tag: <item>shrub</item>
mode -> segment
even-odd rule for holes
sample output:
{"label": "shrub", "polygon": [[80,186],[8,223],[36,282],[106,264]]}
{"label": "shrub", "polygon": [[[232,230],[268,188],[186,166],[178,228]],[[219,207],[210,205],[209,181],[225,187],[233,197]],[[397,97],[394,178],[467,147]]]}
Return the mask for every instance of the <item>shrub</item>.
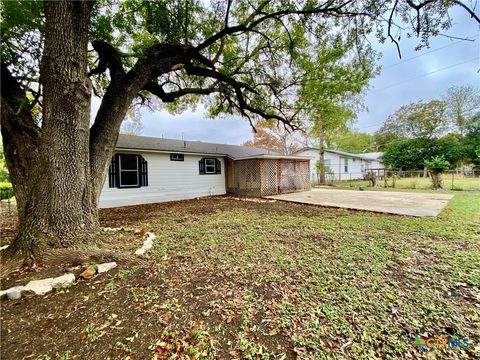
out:
{"label": "shrub", "polygon": [[14,191],[11,183],[0,183],[0,200],[9,199],[13,197],[14,195]]}
{"label": "shrub", "polygon": [[441,156],[436,156],[428,160],[424,160],[424,164],[426,168],[429,172],[432,180],[433,189],[437,189],[442,188],[442,183],[441,174],[445,171],[449,169],[450,163],[446,160],[443,155]]}

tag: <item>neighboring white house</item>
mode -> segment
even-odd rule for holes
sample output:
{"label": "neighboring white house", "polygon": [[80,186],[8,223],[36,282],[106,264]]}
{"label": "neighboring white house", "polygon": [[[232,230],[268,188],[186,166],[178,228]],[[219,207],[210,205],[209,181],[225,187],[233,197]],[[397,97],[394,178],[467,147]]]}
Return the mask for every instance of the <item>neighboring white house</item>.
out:
{"label": "neighboring white house", "polygon": [[[103,208],[178,200],[214,195],[221,195],[227,192],[227,165],[236,162],[240,163],[245,159],[272,162],[277,160],[306,163],[305,174],[306,182],[310,188],[307,171],[309,159],[298,156],[287,157],[265,149],[228,145],[207,143],[196,141],[187,141],[128,135],[120,135],[116,147],[109,170],[108,177],[105,181],[100,197],[99,206]],[[241,177],[252,175],[240,173]],[[285,175],[279,174],[279,178]],[[260,173],[257,178],[261,178]]]}
{"label": "neighboring white house", "polygon": [[[383,164],[381,160],[381,155],[384,153],[370,153],[356,154],[335,150],[324,150],[324,164],[331,174],[327,177],[332,180],[340,180],[361,179],[367,170],[377,170],[383,168]],[[306,156],[312,158],[310,165],[311,179],[314,183],[318,181],[317,163],[320,159],[320,152],[318,148],[308,147],[295,153],[295,155]]]}

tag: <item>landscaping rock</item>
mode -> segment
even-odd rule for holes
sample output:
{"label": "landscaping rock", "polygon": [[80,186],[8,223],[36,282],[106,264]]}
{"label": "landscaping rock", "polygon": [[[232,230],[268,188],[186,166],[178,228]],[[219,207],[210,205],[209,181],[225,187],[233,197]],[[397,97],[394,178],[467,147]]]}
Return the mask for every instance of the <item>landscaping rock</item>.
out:
{"label": "landscaping rock", "polygon": [[15,300],[20,299],[22,295],[22,290],[25,288],[22,286],[15,286],[17,287],[13,287],[7,290],[6,291],[6,295],[9,300]]}
{"label": "landscaping rock", "polygon": [[70,273],[53,279],[52,284],[52,288],[57,289],[66,288],[72,286],[75,280],[75,275]]}
{"label": "landscaping rock", "polygon": [[53,280],[53,278],[47,278],[47,279],[31,281],[23,288],[22,293],[33,293],[37,295],[43,295],[53,290],[52,284]]}
{"label": "landscaping rock", "polygon": [[149,239],[154,240],[157,236],[152,232],[148,232],[147,235],[147,239]]}
{"label": "landscaping rock", "polygon": [[135,255],[139,255],[141,256],[145,254],[146,250],[142,247],[143,248],[140,248],[135,251]]}
{"label": "landscaping rock", "polygon": [[2,251],[8,248],[9,246],[10,245],[5,245],[0,247],[0,251]]}
{"label": "landscaping rock", "polygon": [[85,271],[82,272],[79,276],[85,279],[89,279],[93,277],[97,272],[97,268],[93,265],[91,265],[87,267]]}
{"label": "landscaping rock", "polygon": [[145,240],[142,247],[146,250],[146,251],[151,249],[153,246],[153,241],[150,239],[146,239],[148,240]]}
{"label": "landscaping rock", "polygon": [[111,263],[107,263],[99,264],[97,268],[98,273],[103,273],[108,271],[118,266],[116,262],[109,262]]}
{"label": "landscaping rock", "polygon": [[0,299],[2,299],[7,296],[7,291],[5,290],[1,290],[0,293]]}

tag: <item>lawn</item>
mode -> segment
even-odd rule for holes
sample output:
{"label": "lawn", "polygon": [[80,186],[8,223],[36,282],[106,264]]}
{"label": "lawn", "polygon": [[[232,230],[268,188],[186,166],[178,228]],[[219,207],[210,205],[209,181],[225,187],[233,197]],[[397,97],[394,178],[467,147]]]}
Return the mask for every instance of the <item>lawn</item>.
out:
{"label": "lawn", "polygon": [[[442,178],[443,180],[443,188],[448,191],[450,190],[459,191],[463,190],[468,191],[480,191],[480,177],[463,177],[459,175],[455,175],[453,179],[451,174],[444,174]],[[432,183],[429,178],[415,177],[407,177],[405,178],[397,178],[395,184],[395,188],[400,189],[415,189],[428,190],[432,189]],[[366,188],[369,186],[369,182],[361,179],[352,179],[354,180],[334,181],[333,185],[337,187],[352,187],[356,188],[361,187]],[[384,183],[382,179],[377,179],[377,185],[383,187]],[[388,188],[392,188],[392,178],[388,178]]]}
{"label": "lawn", "polygon": [[[153,230],[158,236],[146,261],[133,265],[122,264],[112,272],[78,284],[66,292],[51,293],[43,299],[27,298],[16,301],[2,301],[1,356],[6,359],[153,359],[183,358],[308,359],[437,358],[474,358],[480,351],[480,192],[458,193],[438,218],[416,218],[333,209],[278,202],[255,202],[216,198],[105,210],[101,212],[102,225],[112,227],[121,226]],[[417,336],[468,338],[468,347],[419,352],[413,344]],[[131,253],[143,243],[141,237],[131,232],[122,231],[113,234],[117,250]]]}

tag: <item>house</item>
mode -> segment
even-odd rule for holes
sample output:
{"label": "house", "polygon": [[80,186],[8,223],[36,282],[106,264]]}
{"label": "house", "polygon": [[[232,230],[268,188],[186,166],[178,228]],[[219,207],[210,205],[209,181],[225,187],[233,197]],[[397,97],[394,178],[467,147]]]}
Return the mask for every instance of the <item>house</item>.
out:
{"label": "house", "polygon": [[[377,173],[384,167],[380,156],[384,153],[368,153],[356,154],[342,151],[326,149],[328,150],[324,150],[324,164],[326,168],[327,180],[340,180],[361,179],[368,170],[375,170]],[[317,169],[317,163],[320,159],[320,152],[318,148],[311,147],[307,147],[295,153],[295,155],[302,156],[306,156],[312,159],[310,163],[310,175],[312,183],[316,183],[319,181],[319,177]]]}
{"label": "house", "polygon": [[264,149],[230,145],[127,135],[120,134],[109,170],[108,178],[105,182],[100,197],[99,206],[103,208],[130,205],[189,199],[213,195],[222,195],[227,193],[246,196],[262,196],[310,189],[309,158],[301,156],[286,156]]}

